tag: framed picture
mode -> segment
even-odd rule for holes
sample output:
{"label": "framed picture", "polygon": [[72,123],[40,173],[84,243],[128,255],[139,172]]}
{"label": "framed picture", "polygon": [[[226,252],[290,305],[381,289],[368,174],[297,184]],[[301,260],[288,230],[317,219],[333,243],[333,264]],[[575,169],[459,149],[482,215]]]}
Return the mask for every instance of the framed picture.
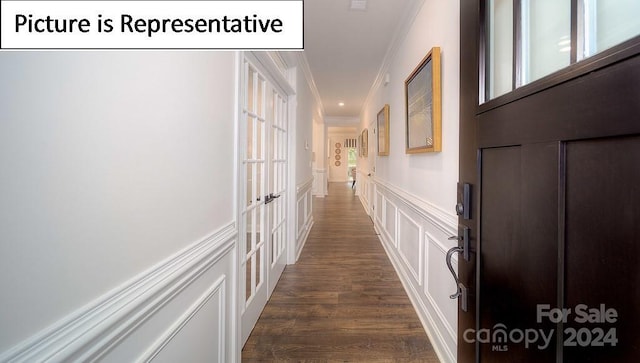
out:
{"label": "framed picture", "polygon": [[378,146],[378,156],[385,156],[389,155],[389,105],[385,104],[383,108],[378,112],[377,117],[377,124]]}
{"label": "framed picture", "polygon": [[362,144],[361,142],[362,148],[362,156],[364,157],[368,157],[368,129],[365,128],[362,132]]}
{"label": "framed picture", "polygon": [[441,142],[441,74],[440,47],[433,47],[405,81],[406,123],[406,153],[440,152],[442,147]]}
{"label": "framed picture", "polygon": [[361,157],[362,155],[362,134],[358,135],[357,147],[358,151],[358,156]]}

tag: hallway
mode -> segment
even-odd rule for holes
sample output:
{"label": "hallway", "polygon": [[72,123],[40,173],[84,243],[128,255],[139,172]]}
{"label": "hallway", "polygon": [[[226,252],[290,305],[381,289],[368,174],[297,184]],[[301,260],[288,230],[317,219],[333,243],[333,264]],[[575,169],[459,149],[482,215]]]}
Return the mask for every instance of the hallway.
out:
{"label": "hallway", "polygon": [[298,262],[286,268],[275,290],[242,351],[242,362],[286,361],[397,362],[435,362],[439,361],[390,261],[377,237],[371,221],[350,186],[344,183],[331,183],[327,198],[313,198],[315,223]]}

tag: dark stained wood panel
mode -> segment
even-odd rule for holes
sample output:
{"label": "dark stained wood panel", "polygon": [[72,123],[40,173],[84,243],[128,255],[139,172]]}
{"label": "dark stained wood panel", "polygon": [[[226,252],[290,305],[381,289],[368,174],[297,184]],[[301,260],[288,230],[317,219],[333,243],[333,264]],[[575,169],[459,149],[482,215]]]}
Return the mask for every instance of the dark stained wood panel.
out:
{"label": "dark stained wood panel", "polygon": [[329,189],[329,196],[325,198],[314,198],[314,225],[298,263],[287,267],[245,346],[242,353],[242,362],[268,362],[272,361],[313,362],[439,362],[437,357],[409,299],[375,232],[372,223],[350,186],[345,183],[331,183]]}
{"label": "dark stained wood panel", "polygon": [[[536,322],[537,304],[547,304],[553,307],[557,306],[558,242],[558,177],[559,143],[545,143],[483,150],[482,165],[481,241],[480,246],[481,262],[480,316],[482,329],[497,330],[499,324],[505,325],[507,331],[534,329],[542,329],[546,332],[555,331],[555,325],[547,321],[540,323]],[[539,350],[537,341],[532,347],[522,343],[507,342],[503,345],[493,341],[480,344],[480,361],[495,362],[553,361],[556,354],[555,339],[549,344]]]}
{"label": "dark stained wood panel", "polygon": [[[637,362],[640,356],[640,316],[638,309],[640,295],[640,136],[591,140],[567,143],[567,198],[566,307],[573,310],[568,319],[567,327],[582,331],[582,343],[587,346],[565,347],[564,362]],[[599,310],[602,303],[608,309],[615,309],[618,316],[615,322],[575,322],[579,316],[575,310],[580,304]],[[591,344],[596,334],[596,329],[602,329],[605,333],[615,330],[617,342],[614,347],[609,340],[602,346]]]}

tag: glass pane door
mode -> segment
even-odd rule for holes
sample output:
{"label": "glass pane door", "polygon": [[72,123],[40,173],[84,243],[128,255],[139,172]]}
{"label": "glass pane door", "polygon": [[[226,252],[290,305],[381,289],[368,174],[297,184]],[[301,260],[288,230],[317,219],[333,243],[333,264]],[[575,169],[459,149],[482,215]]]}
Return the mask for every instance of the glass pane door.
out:
{"label": "glass pane door", "polygon": [[243,191],[241,216],[239,229],[241,238],[239,255],[241,255],[239,276],[241,289],[240,294],[244,304],[242,314],[242,340],[246,341],[286,265],[287,229],[287,138],[287,100],[256,66],[245,59],[242,86],[243,101],[242,114],[243,120],[240,128],[242,151],[241,177]]}
{"label": "glass pane door", "polygon": [[242,257],[240,275],[243,282],[244,307],[242,328],[243,340],[247,337],[266,301],[267,295],[265,280],[265,250],[267,234],[265,228],[269,223],[266,211],[266,199],[267,191],[266,184],[268,176],[266,146],[267,142],[266,133],[266,93],[267,83],[264,77],[248,62],[244,62],[244,97],[242,117],[244,118],[244,135],[241,139],[244,145],[242,167],[245,195],[240,227],[241,235],[245,242],[240,244]]}

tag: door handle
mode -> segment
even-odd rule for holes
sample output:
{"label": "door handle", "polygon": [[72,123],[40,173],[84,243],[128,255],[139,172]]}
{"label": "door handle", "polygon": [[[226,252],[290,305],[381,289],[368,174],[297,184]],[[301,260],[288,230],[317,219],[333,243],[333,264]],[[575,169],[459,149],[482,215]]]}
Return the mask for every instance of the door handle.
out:
{"label": "door handle", "polygon": [[[456,273],[453,268],[451,260],[454,253],[464,253],[464,248],[458,246],[452,248],[448,250],[446,257],[446,262],[447,266],[453,277],[455,281],[457,290],[454,294],[450,295],[450,299],[454,299],[461,298],[461,309],[466,312],[468,311],[468,288],[461,283]],[[459,236],[453,236],[456,240]]]}
{"label": "door handle", "polygon": [[[457,290],[455,294],[449,295],[450,299],[454,299],[458,298],[461,294],[460,283],[457,274],[454,270],[452,264],[452,258],[453,254],[458,253],[463,253],[463,247],[454,247],[449,249],[446,255],[446,264],[454,279],[456,284]],[[456,235],[452,237],[457,237]],[[452,239],[451,237],[448,239]]]}
{"label": "door handle", "polygon": [[272,193],[268,194],[270,195],[265,195],[265,204],[269,204],[271,202],[275,199],[280,197],[281,196],[280,194],[276,195],[275,195]]}

